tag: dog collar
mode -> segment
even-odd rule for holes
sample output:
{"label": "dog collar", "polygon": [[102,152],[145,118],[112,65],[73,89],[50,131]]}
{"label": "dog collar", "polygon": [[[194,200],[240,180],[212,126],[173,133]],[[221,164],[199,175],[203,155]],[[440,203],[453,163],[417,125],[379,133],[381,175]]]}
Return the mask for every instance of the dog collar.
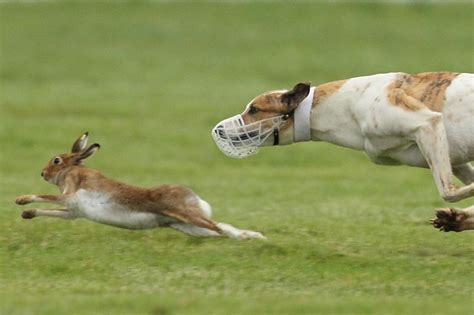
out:
{"label": "dog collar", "polygon": [[294,112],[294,142],[307,141],[311,139],[310,116],[312,106],[315,87],[311,87],[308,95],[299,105]]}

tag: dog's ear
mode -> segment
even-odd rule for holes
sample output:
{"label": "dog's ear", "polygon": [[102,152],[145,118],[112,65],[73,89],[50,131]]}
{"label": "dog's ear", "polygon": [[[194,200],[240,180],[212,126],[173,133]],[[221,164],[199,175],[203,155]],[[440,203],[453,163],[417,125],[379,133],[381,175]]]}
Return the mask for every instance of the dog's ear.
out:
{"label": "dog's ear", "polygon": [[303,83],[299,83],[294,86],[293,89],[281,95],[281,101],[288,106],[289,110],[290,111],[294,110],[308,95],[310,91],[311,86],[309,82],[305,82]]}

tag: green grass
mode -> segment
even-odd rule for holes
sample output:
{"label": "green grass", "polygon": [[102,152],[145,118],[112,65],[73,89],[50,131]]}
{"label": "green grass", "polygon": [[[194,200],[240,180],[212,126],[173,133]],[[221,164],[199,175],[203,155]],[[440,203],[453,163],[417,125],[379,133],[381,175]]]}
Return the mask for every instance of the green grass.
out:
{"label": "green grass", "polygon": [[[238,113],[253,96],[267,90],[290,87],[296,82],[309,80],[314,84],[361,75],[391,71],[418,72],[440,70],[474,72],[473,5],[286,4],[151,3],[138,1],[131,3],[0,4],[0,209],[0,314],[457,314],[473,314],[474,234],[437,233],[428,223],[436,207],[443,206],[429,171],[405,167],[381,167],[370,163],[364,154],[316,142],[263,150],[257,156],[243,160],[231,160],[219,152],[210,138],[210,128],[219,120]],[[91,133],[91,141],[102,143],[102,150],[88,163],[113,178],[145,186],[174,182],[187,184],[213,205],[216,220],[264,232],[270,241],[235,241],[227,239],[195,239],[171,230],[127,231],[82,220],[66,221],[44,218],[23,222],[19,215],[23,208],[12,203],[16,196],[27,193],[57,193],[57,188],[41,180],[40,170],[54,154],[66,151],[76,137],[86,130]],[[472,204],[472,200],[458,203],[460,207]]]}

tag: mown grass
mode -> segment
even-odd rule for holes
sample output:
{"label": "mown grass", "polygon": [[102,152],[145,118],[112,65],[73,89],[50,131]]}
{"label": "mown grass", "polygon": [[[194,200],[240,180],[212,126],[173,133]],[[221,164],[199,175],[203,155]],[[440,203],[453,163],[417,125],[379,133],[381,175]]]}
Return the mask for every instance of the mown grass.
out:
{"label": "mown grass", "polygon": [[[428,171],[405,167],[381,167],[370,163],[364,154],[316,142],[262,150],[259,155],[242,161],[228,159],[217,150],[208,133],[215,122],[239,112],[252,96],[267,90],[290,87],[296,82],[310,80],[315,84],[365,74],[393,71],[416,72],[439,70],[473,72],[473,5],[423,5],[239,3],[158,3],[144,2],[99,4],[88,3],[1,4],[0,22],[1,50],[0,67],[0,173],[0,282],[1,312],[7,314],[316,314],[465,314],[473,312],[473,234],[439,234],[427,223],[435,208],[443,205]],[[74,138],[87,129],[103,149],[88,163],[111,177],[146,186],[172,182],[187,184],[213,205],[215,219],[264,232],[270,240],[238,242],[227,239],[195,239],[171,230],[127,231],[80,220],[70,222],[44,218],[24,222],[18,216],[23,208],[12,203],[17,195],[28,193],[56,193],[56,188],[41,180],[38,173],[52,155],[67,150]],[[457,205],[466,206],[473,201],[464,201]]]}

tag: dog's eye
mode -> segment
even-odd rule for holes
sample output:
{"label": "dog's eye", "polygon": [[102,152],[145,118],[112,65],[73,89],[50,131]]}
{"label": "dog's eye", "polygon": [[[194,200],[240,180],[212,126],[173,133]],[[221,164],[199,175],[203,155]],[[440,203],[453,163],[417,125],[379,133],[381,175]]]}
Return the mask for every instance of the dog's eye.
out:
{"label": "dog's eye", "polygon": [[252,114],[256,114],[259,110],[259,109],[253,106],[251,106],[249,110],[249,113]]}
{"label": "dog's eye", "polygon": [[58,157],[57,157],[53,159],[53,164],[58,165],[61,163],[61,159]]}

